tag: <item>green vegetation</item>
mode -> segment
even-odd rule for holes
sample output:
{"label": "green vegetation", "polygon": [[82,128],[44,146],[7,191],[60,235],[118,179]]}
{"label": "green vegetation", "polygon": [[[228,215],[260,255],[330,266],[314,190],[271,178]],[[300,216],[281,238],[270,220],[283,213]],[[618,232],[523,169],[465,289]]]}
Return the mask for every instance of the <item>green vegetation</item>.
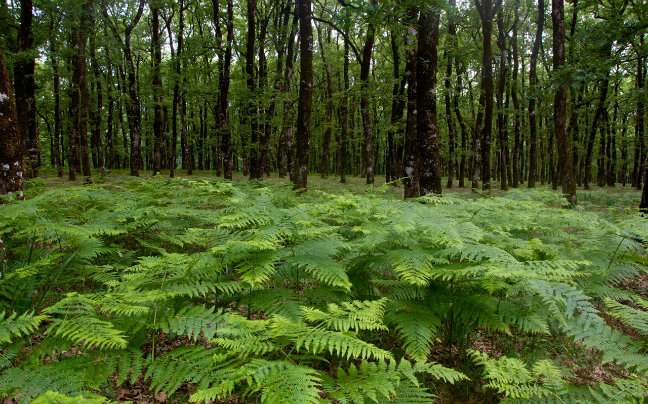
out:
{"label": "green vegetation", "polygon": [[54,187],[54,179],[28,181],[27,201],[9,203],[0,209],[0,234],[4,243],[0,283],[0,394],[23,403],[88,403],[133,400],[168,402],[283,403],[375,403],[484,402],[564,402],[643,403],[648,386],[645,243],[648,239],[648,224],[634,209],[638,193],[584,193],[579,208],[560,209],[565,202],[559,193],[543,190],[510,191],[502,196],[483,197],[459,192],[401,202],[389,185],[357,194],[344,189],[312,190],[296,198],[289,184],[201,179],[115,178],[81,186]]}

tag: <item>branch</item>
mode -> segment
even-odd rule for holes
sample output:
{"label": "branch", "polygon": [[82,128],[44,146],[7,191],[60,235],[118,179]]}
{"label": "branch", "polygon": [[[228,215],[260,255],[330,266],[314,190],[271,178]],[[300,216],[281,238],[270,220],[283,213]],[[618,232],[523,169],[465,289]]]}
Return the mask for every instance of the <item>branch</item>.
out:
{"label": "branch", "polygon": [[140,5],[139,3],[138,11],[132,22],[127,26],[126,27],[126,35],[130,35],[130,33],[139,22],[142,16],[145,3],[145,0],[140,0]]}
{"label": "branch", "polygon": [[362,60],[356,47],[353,43],[348,37],[346,33],[341,30],[333,23],[313,16],[312,19],[319,22],[329,25],[339,33],[341,34],[344,39],[346,43],[348,43],[352,50],[355,56],[358,63],[362,63]]}

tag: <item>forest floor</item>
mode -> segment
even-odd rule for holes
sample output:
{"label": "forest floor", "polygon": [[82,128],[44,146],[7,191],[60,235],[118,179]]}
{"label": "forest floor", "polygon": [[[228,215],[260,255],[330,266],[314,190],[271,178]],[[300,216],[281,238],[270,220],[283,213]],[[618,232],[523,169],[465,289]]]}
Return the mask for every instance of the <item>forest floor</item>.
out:
{"label": "forest floor", "polygon": [[[528,354],[526,360],[542,351],[565,368],[570,368],[572,382],[579,385],[593,386],[602,383],[614,383],[614,377],[626,377],[629,373],[614,364],[600,364],[598,355],[593,355],[591,350],[569,342],[567,338],[557,337],[536,342],[536,338],[523,334],[513,336],[497,332],[482,332],[478,330],[469,337],[468,348],[487,353],[492,357],[497,358],[508,353]],[[587,191],[579,187],[577,191],[580,209],[602,215],[635,213],[642,193],[628,185],[618,184],[614,187],[598,187],[594,185]],[[309,193],[320,191],[331,194],[351,193],[357,195],[379,191],[385,199],[401,199],[403,191],[402,186],[385,184],[385,176],[376,176],[375,187],[367,187],[364,178],[348,176],[346,184],[339,184],[339,177],[331,176],[325,180],[315,173],[309,176]],[[95,171],[90,179],[80,176],[73,182],[67,181],[66,177],[59,179],[53,172],[43,171],[42,177],[27,181],[27,199],[48,189],[80,186],[88,183],[99,184],[122,183],[129,180],[127,170],[115,170],[102,177]],[[431,392],[437,395],[436,404],[464,403],[498,403],[501,397],[492,391],[487,392],[474,382],[464,381],[450,387],[439,385],[439,390]],[[119,400],[131,400],[135,402],[171,402],[163,393],[155,394],[151,389],[148,381],[140,376],[137,381],[119,386],[111,395]],[[466,356],[452,354],[460,348],[455,346],[449,347],[438,345],[431,354],[430,358],[449,367],[465,372],[471,378],[478,375],[470,363],[456,362],[454,358],[460,357],[463,362]],[[620,284],[619,288],[631,291],[648,300],[648,276],[645,272],[641,277]],[[217,179],[214,172],[196,171],[191,177],[181,171],[176,173],[176,178],[189,178],[197,181]],[[473,193],[469,188],[444,188],[444,194],[460,194],[466,198],[481,199],[482,192]],[[605,320],[610,326],[634,338],[639,338],[633,330],[608,315]],[[287,183],[288,179],[279,177],[275,173],[263,180],[269,183]],[[176,348],[183,340],[168,340],[169,346],[159,348],[164,351]],[[499,183],[494,182],[492,196],[503,196],[506,192],[499,190]],[[551,191],[551,184],[537,184],[538,191]],[[234,182],[248,181],[242,174],[235,173]],[[152,178],[151,172],[142,171],[141,180]],[[558,201],[549,207],[560,208]],[[544,349],[539,349],[536,344],[545,344]],[[169,172],[162,172],[161,177],[167,177]],[[234,399],[229,404],[243,402]],[[527,188],[524,183],[520,194]],[[447,178],[442,183],[447,185]],[[558,196],[560,191],[554,191]]]}
{"label": "forest floor", "polygon": [[[587,209],[597,210],[614,207],[637,207],[641,197],[641,191],[634,188],[629,184],[616,183],[614,187],[606,186],[601,188],[595,184],[590,184],[590,189],[586,190],[581,186],[577,187],[577,193],[579,204]],[[331,175],[324,179],[318,173],[310,173],[308,180],[308,189],[333,193],[350,192],[354,194],[362,194],[368,191],[365,177],[349,175],[346,177],[347,183],[340,183],[339,176]],[[403,187],[399,182],[386,184],[385,175],[376,175],[374,187],[382,190],[385,197],[397,199],[403,198]],[[77,174],[77,180],[72,182],[67,180],[67,172],[60,180],[52,170],[47,170],[41,173],[41,178],[50,181],[49,187],[61,187],[83,185],[85,177]],[[105,177],[101,177],[98,170],[93,170],[92,183],[98,183],[109,182],[129,177],[129,170],[110,170]],[[466,186],[461,188],[457,186],[458,182],[455,178],[452,188],[447,188],[447,177],[442,178],[443,193],[462,194],[469,196],[479,196],[483,191],[473,192],[469,187],[470,181],[466,179]],[[219,178],[214,171],[195,170],[192,175],[187,175],[185,171],[179,170],[175,174],[176,178],[189,178],[199,180],[211,180]],[[264,177],[263,181],[271,183],[289,183],[288,177],[281,178],[274,172],[268,177]],[[491,196],[504,196],[507,191],[501,191],[499,181],[492,181]],[[559,194],[560,190],[553,190],[551,184],[538,181],[535,186],[539,190],[553,191]],[[239,172],[234,172],[232,181],[248,181],[248,177]],[[152,178],[152,172],[141,170],[140,179]],[[168,170],[164,170],[159,176],[166,178],[169,174]],[[527,182],[520,185],[519,189],[527,189]]]}

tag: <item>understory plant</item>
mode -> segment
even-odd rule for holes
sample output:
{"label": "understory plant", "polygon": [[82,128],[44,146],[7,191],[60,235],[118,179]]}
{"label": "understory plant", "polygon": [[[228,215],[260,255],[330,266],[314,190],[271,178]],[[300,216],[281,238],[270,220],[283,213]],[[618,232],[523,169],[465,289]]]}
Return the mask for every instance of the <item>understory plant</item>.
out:
{"label": "understory plant", "polygon": [[[104,402],[117,399],[114,391],[136,383],[169,400],[200,402],[328,403],[427,403],[456,383],[507,402],[563,402],[642,403],[647,390],[648,302],[626,285],[645,276],[647,227],[644,217],[621,209],[599,212],[560,208],[561,195],[545,191],[510,191],[505,197],[471,198],[447,195],[407,201],[392,200],[376,189],[361,195],[316,192],[296,196],[287,185],[158,178],[149,180],[133,179],[61,189],[39,189],[26,201],[7,204],[0,209],[0,227],[6,251],[0,284],[0,395],[25,403]],[[610,370],[610,377],[597,383],[580,383],[564,357],[545,347],[562,345]]]}

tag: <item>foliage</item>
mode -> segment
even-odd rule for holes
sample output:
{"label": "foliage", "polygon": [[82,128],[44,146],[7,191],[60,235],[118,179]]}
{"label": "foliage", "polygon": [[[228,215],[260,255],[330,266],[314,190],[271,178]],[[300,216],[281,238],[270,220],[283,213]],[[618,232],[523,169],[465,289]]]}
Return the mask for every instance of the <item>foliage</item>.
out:
{"label": "foliage", "polygon": [[[392,200],[375,191],[360,195],[314,192],[296,197],[287,185],[158,179],[134,179],[43,191],[23,202],[14,202],[0,209],[0,226],[7,251],[7,269],[0,281],[4,312],[0,318],[0,394],[26,402],[103,402],[89,393],[100,392],[109,400],[114,387],[144,380],[153,392],[196,402],[236,397],[267,403],[302,403],[431,402],[434,393],[454,383],[480,383],[508,401],[637,402],[646,387],[646,300],[621,285],[646,274],[644,245],[648,232],[644,218],[614,210],[604,213],[551,207],[562,204],[559,194],[544,191],[512,191],[504,197],[466,199],[458,196],[426,197],[413,201]],[[575,383],[559,357],[536,347],[566,340],[571,349],[586,353],[600,365],[612,364],[620,370],[608,381],[586,386]],[[482,337],[519,341],[496,353],[476,343]],[[609,326],[605,319],[614,318],[637,331],[634,339]]]}

